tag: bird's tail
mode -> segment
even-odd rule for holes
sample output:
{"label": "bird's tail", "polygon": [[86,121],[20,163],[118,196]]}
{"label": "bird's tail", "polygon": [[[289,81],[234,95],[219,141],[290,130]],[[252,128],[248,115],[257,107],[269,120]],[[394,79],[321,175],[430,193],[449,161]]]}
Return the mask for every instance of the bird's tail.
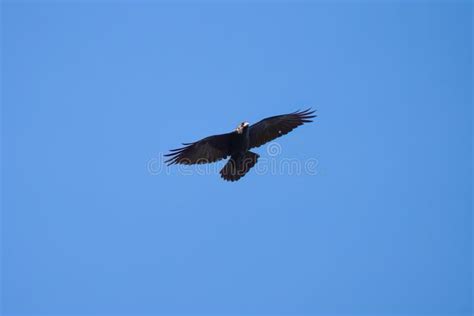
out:
{"label": "bird's tail", "polygon": [[224,180],[231,181],[237,181],[247,173],[256,163],[260,155],[252,152],[248,151],[244,154],[230,156],[232,157],[230,159],[220,172],[221,176]]}

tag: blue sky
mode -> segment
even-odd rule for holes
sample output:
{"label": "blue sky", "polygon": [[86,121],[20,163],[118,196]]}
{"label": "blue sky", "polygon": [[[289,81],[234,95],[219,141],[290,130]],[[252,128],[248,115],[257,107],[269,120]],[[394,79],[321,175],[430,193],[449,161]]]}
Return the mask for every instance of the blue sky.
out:
{"label": "blue sky", "polygon": [[[468,2],[324,2],[194,3],[79,1],[72,3],[5,1],[2,7],[2,310],[5,315],[356,315],[470,315],[472,299],[472,93],[472,5]],[[149,165],[160,166],[161,155],[171,148],[213,134],[231,131],[241,121],[255,122],[265,117],[310,106],[318,110],[318,120],[278,140],[280,155],[271,157],[264,146],[256,150],[262,157],[280,163],[287,158],[300,164],[314,160],[317,173],[251,172],[237,183],[225,183],[215,171],[188,175],[174,168],[150,172]]]}

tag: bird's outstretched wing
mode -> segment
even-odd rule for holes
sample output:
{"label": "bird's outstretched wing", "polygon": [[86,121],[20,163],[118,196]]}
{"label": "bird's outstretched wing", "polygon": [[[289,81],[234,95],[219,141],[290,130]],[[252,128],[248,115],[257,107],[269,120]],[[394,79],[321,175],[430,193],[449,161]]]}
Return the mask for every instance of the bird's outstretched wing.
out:
{"label": "bird's outstretched wing", "polygon": [[204,138],[204,139],[191,143],[183,143],[184,147],[170,150],[170,153],[163,156],[170,157],[165,161],[168,165],[177,164],[186,164],[184,165],[210,163],[223,159],[230,155],[231,149],[231,145],[232,133],[228,133],[226,134],[216,135]]}
{"label": "bird's outstretched wing", "polygon": [[251,148],[258,147],[270,141],[286,134],[304,123],[312,122],[312,118],[316,117],[313,110],[308,109],[303,111],[298,111],[288,114],[275,116],[266,118],[250,126],[249,135],[249,147]]}

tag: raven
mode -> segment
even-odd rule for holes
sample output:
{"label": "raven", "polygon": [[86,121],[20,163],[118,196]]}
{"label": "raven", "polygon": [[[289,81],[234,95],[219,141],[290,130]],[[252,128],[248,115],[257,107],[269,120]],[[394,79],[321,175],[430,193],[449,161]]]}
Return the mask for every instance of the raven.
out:
{"label": "raven", "polygon": [[243,122],[232,132],[218,135],[210,136],[195,142],[189,143],[183,143],[184,147],[170,150],[170,153],[165,155],[168,159],[165,161],[168,165],[177,164],[183,164],[187,165],[194,164],[210,163],[230,157],[230,159],[220,172],[222,179],[229,181],[237,181],[247,173],[257,162],[259,155],[248,150],[261,146],[270,141],[288,133],[299,126],[307,123],[312,122],[312,118],[316,117],[313,110],[308,109],[303,111],[298,111],[288,114],[274,116],[266,118],[250,126],[248,122]]}

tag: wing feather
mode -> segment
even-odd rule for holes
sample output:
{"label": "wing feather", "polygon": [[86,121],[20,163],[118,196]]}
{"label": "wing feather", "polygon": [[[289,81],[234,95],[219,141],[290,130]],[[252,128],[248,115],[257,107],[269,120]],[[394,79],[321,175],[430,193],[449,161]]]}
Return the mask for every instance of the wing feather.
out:
{"label": "wing feather", "polygon": [[258,147],[270,141],[287,134],[297,127],[306,123],[312,122],[312,119],[318,115],[314,115],[315,111],[310,109],[302,111],[298,111],[288,114],[269,117],[258,122],[250,126],[249,135],[249,142],[250,148]]}
{"label": "wing feather", "polygon": [[186,164],[184,165],[196,164],[211,163],[225,158],[229,156],[231,151],[231,133],[223,134],[211,136],[192,143],[183,143],[184,147],[170,150],[170,154],[163,155],[169,158],[165,161],[168,165],[177,164]]}

